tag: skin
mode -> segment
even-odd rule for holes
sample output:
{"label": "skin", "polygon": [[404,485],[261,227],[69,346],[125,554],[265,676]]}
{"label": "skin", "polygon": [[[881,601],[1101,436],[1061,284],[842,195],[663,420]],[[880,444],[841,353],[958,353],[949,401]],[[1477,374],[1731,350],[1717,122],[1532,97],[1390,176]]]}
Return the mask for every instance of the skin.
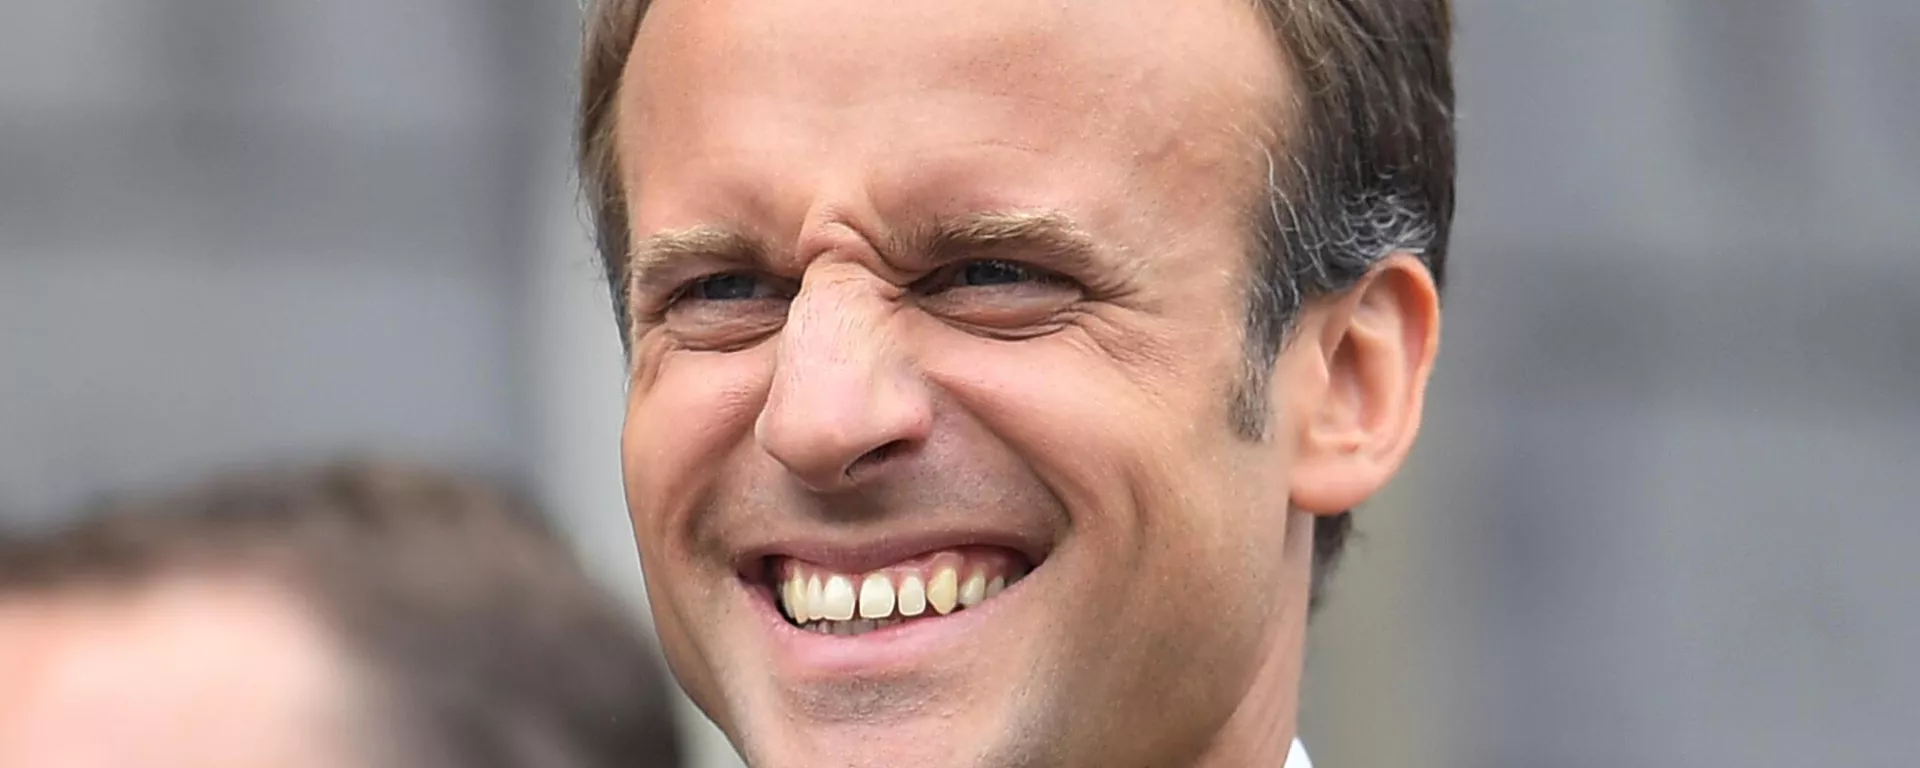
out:
{"label": "skin", "polygon": [[[1355,290],[1309,304],[1273,374],[1270,439],[1236,437],[1228,407],[1243,366],[1243,312],[1263,117],[1287,96],[1292,78],[1251,3],[1112,0],[852,3],[663,0],[643,22],[619,102],[618,145],[636,241],[631,381],[622,450],[628,499],[662,644],[681,683],[755,766],[1279,766],[1293,737],[1314,517],[1358,505],[1388,480],[1412,443],[1439,329],[1436,293],[1428,272],[1407,254],[1390,256]],[[760,555],[787,553],[859,563],[958,541],[1000,543],[1043,563],[1024,581],[921,644],[867,642],[827,663],[772,619],[752,569]],[[981,221],[1022,232],[1006,242],[977,237]]]}
{"label": "skin", "polygon": [[0,765],[45,768],[101,768],[136,765],[157,768],[237,768],[272,765],[293,768],[344,768],[365,765],[344,746],[354,741],[345,730],[350,708],[345,666],[316,623],[292,601],[268,589],[247,585],[182,579],[134,591],[76,592],[0,599],[0,710]]}

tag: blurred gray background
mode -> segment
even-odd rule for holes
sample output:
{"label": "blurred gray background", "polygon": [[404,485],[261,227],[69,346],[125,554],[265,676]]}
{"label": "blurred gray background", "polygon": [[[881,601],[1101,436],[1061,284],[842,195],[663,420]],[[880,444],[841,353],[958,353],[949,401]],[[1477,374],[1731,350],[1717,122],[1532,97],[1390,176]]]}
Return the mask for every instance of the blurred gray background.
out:
{"label": "blurred gray background", "polygon": [[[1322,766],[1912,766],[1920,752],[1920,515],[1920,238],[1920,4],[1907,0],[1459,0],[1458,63],[1463,167],[1445,345],[1423,442],[1403,479],[1360,517],[1363,538],[1314,629],[1303,731]],[[622,385],[618,346],[570,187],[567,138],[578,14],[570,0],[67,0],[0,7],[0,512],[9,525],[40,525],[96,492],[187,479],[216,466],[367,450],[506,473],[535,484],[608,580],[642,602],[615,458]],[[699,768],[730,764],[725,747],[691,717]]]}

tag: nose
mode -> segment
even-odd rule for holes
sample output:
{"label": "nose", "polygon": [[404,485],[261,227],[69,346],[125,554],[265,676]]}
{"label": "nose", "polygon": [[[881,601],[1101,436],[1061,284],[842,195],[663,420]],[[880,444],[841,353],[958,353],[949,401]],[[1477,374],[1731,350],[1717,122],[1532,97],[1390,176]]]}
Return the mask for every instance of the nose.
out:
{"label": "nose", "polygon": [[823,493],[863,484],[923,445],[931,431],[932,408],[926,386],[890,325],[897,307],[889,297],[891,287],[872,274],[854,265],[819,265],[809,274],[789,307],[789,316],[777,343],[775,369],[767,401],[754,428],[759,445],[809,488]]}

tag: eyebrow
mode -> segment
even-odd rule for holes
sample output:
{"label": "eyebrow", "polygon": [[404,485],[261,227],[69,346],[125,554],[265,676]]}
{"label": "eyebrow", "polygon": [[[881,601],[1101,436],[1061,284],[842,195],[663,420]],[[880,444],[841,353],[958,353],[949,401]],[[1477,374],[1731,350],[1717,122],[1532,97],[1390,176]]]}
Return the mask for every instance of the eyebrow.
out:
{"label": "eyebrow", "polygon": [[[983,211],[941,219],[886,242],[887,255],[903,263],[941,263],[996,254],[1020,255],[1068,272],[1099,273],[1101,248],[1095,238],[1066,214],[1050,210]],[[736,230],[714,225],[704,225],[655,233],[637,242],[629,255],[627,280],[630,286],[652,286],[669,283],[680,265],[692,260],[746,265],[765,264],[771,254],[762,243]]]}
{"label": "eyebrow", "polygon": [[766,250],[759,242],[737,231],[717,226],[704,225],[683,229],[658,232],[636,242],[629,254],[626,279],[629,288],[660,285],[670,282],[674,272],[689,260],[696,259],[744,265],[759,263],[765,258]]}
{"label": "eyebrow", "polygon": [[1094,238],[1064,213],[1046,210],[1017,210],[974,213],[938,221],[922,235],[919,242],[908,243],[912,253],[921,254],[937,263],[1000,252],[1013,252],[1040,260],[1069,271],[1086,271],[1094,267],[1101,249]]}

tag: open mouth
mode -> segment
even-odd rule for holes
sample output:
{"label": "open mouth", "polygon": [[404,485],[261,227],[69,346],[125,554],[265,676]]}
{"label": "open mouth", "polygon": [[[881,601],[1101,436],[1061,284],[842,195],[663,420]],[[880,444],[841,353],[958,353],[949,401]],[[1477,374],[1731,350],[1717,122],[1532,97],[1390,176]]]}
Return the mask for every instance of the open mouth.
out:
{"label": "open mouth", "polygon": [[930,553],[873,571],[850,574],[785,556],[767,557],[763,577],[782,615],[795,627],[820,634],[854,636],[902,625],[933,620],[978,606],[996,598],[1030,573],[1036,565],[1014,551],[996,547],[966,547]]}

